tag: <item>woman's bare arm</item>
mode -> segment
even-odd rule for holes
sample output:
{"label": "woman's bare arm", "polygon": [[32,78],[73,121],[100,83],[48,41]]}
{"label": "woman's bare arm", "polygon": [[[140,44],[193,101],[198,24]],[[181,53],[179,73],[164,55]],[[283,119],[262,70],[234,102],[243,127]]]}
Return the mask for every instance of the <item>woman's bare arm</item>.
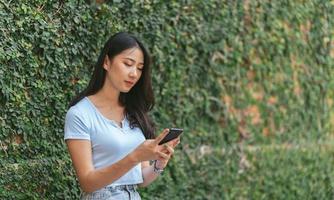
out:
{"label": "woman's bare arm", "polygon": [[71,139],[66,141],[71,157],[73,165],[77,175],[80,185],[83,191],[88,192],[92,192],[97,190],[115,181],[127,172],[132,168],[139,163],[133,156],[132,154],[129,154],[121,160],[107,167],[96,170],[95,171],[92,161],[91,142],[88,140]]}
{"label": "woman's bare arm", "polygon": [[147,186],[155,180],[159,175],[153,171],[154,169],[153,165],[151,165],[150,166],[149,161],[143,161],[145,162],[141,162],[142,170],[142,175],[144,180],[143,183],[142,183],[137,186],[141,187],[145,187]]}
{"label": "woman's bare arm", "polygon": [[[141,161],[142,169],[142,175],[144,180],[143,183],[139,184],[139,187],[145,187],[152,183],[152,182],[160,175],[155,172],[154,171],[154,166],[149,164],[149,161],[143,161],[142,163]],[[164,151],[168,157],[159,159],[158,162],[160,162],[161,165],[156,167],[158,167],[161,169],[165,168],[173,153],[174,153],[174,149],[179,142],[180,142],[180,138],[178,136],[178,138],[167,143],[167,147]],[[161,163],[162,161],[162,165]]]}
{"label": "woman's bare arm", "polygon": [[92,160],[91,143],[89,140],[71,139],[66,140],[66,142],[72,161],[74,167],[81,187],[83,191],[88,192],[92,192],[97,190],[105,186],[110,184],[118,179],[136,165],[143,161],[148,160],[152,160],[160,158],[168,159],[169,157],[167,154],[163,153],[163,148],[157,144],[167,135],[169,130],[165,129],[156,139],[152,140],[147,140],[140,145],[132,152],[119,161],[109,166],[99,169],[94,168]]}

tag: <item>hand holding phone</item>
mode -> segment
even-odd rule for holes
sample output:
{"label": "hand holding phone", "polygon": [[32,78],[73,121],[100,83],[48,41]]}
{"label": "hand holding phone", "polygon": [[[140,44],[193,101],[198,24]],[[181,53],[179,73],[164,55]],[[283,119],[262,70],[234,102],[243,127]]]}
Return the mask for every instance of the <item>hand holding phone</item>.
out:
{"label": "hand holding phone", "polygon": [[159,145],[166,143],[176,138],[183,133],[183,129],[177,128],[171,128],[170,127],[169,132],[160,142]]}

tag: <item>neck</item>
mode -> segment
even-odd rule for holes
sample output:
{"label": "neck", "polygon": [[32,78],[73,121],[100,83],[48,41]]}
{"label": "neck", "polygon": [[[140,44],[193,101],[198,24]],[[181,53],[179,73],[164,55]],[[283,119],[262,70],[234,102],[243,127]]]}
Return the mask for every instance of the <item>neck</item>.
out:
{"label": "neck", "polygon": [[120,92],[118,91],[114,88],[110,86],[108,88],[108,84],[105,84],[99,92],[95,95],[97,102],[98,106],[105,107],[109,107],[111,108],[120,106],[119,100]]}

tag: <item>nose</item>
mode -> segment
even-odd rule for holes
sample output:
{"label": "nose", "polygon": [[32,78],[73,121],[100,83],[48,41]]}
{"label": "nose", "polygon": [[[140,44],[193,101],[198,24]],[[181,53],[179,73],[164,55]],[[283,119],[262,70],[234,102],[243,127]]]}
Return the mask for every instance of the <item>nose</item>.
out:
{"label": "nose", "polygon": [[130,72],[129,75],[131,78],[137,78],[138,74],[138,73],[135,67],[133,67]]}

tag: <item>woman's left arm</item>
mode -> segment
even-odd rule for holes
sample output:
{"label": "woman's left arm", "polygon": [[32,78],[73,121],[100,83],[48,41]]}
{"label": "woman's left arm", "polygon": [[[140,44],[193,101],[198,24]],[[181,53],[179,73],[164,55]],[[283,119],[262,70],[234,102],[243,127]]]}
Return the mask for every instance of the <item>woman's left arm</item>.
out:
{"label": "woman's left arm", "polygon": [[[155,172],[154,169],[154,164],[150,165],[149,161],[145,161],[141,163],[142,167],[142,169],[143,183],[142,183],[137,186],[141,187],[145,187],[152,183],[159,175],[159,173]],[[167,154],[167,157],[160,157],[156,162],[156,167],[160,169],[164,169],[167,166],[168,162],[173,154],[174,152],[174,148],[180,143],[180,139],[178,136],[178,138],[171,141],[163,145],[164,149],[165,147],[165,152],[163,152]]]}

